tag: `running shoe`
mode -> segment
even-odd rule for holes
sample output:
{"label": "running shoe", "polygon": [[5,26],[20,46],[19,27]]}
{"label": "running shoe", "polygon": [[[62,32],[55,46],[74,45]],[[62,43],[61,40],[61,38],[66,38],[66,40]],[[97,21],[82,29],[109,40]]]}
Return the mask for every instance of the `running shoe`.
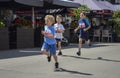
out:
{"label": "running shoe", "polygon": [[58,55],[63,55],[62,52],[59,52]]}
{"label": "running shoe", "polygon": [[75,53],[79,56],[81,55],[81,51],[77,51],[79,52]]}

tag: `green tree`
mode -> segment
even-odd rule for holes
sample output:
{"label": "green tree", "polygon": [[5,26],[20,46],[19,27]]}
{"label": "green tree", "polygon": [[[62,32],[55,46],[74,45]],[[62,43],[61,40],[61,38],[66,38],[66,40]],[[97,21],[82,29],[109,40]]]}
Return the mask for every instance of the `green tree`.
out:
{"label": "green tree", "polygon": [[73,14],[77,20],[78,19],[80,18],[79,14],[80,16],[80,12],[84,11],[88,13],[90,12],[90,9],[86,6],[88,5],[81,5],[79,8],[75,8],[73,12]]}
{"label": "green tree", "polygon": [[114,28],[115,33],[120,34],[120,10],[116,10],[118,11],[114,11],[113,16]]}

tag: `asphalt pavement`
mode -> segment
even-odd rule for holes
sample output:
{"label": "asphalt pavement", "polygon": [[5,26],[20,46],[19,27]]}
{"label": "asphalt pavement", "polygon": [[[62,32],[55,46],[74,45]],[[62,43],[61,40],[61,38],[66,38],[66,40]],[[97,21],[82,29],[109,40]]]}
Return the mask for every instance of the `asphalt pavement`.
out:
{"label": "asphalt pavement", "polygon": [[93,43],[92,46],[89,47],[85,45],[84,44],[82,49],[82,54],[81,56],[77,56],[76,53],[78,49],[78,45],[76,44],[70,44],[69,46],[63,47],[62,51],[63,53],[63,55],[58,57],[60,67],[62,70],[57,72],[55,71],[54,70],[54,60],[52,57],[52,61],[49,63],[47,60],[45,55],[40,54],[40,48],[32,48],[24,49],[8,50],[0,51],[0,78],[120,78],[120,43]]}

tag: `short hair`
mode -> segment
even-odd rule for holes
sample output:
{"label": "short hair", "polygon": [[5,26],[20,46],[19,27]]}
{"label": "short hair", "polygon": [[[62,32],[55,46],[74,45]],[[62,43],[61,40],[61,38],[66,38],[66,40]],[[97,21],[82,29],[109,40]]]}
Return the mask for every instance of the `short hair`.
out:
{"label": "short hair", "polygon": [[80,12],[86,16],[88,14],[84,11]]}
{"label": "short hair", "polygon": [[46,15],[45,18],[45,20],[49,20],[54,23],[55,23],[55,19],[53,15]]}
{"label": "short hair", "polygon": [[62,20],[62,15],[58,14],[58,15],[55,16],[58,17],[56,16],[60,17]]}

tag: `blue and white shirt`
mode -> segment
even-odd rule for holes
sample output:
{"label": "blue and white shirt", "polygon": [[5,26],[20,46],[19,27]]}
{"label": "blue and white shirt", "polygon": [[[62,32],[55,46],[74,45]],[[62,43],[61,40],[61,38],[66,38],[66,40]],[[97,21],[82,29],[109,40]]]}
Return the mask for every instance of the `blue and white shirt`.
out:
{"label": "blue and white shirt", "polygon": [[[53,34],[53,37],[55,35],[55,31],[54,26],[45,26],[44,29],[45,32]],[[52,44],[56,44],[56,42],[55,38],[52,38],[44,37],[44,42],[46,42],[46,43],[51,45]]]}
{"label": "blue and white shirt", "polygon": [[84,18],[82,20],[81,18],[78,22],[78,26],[80,27],[80,34],[85,33],[84,28],[88,28],[86,27],[90,26],[90,24],[88,20],[89,19]]}

